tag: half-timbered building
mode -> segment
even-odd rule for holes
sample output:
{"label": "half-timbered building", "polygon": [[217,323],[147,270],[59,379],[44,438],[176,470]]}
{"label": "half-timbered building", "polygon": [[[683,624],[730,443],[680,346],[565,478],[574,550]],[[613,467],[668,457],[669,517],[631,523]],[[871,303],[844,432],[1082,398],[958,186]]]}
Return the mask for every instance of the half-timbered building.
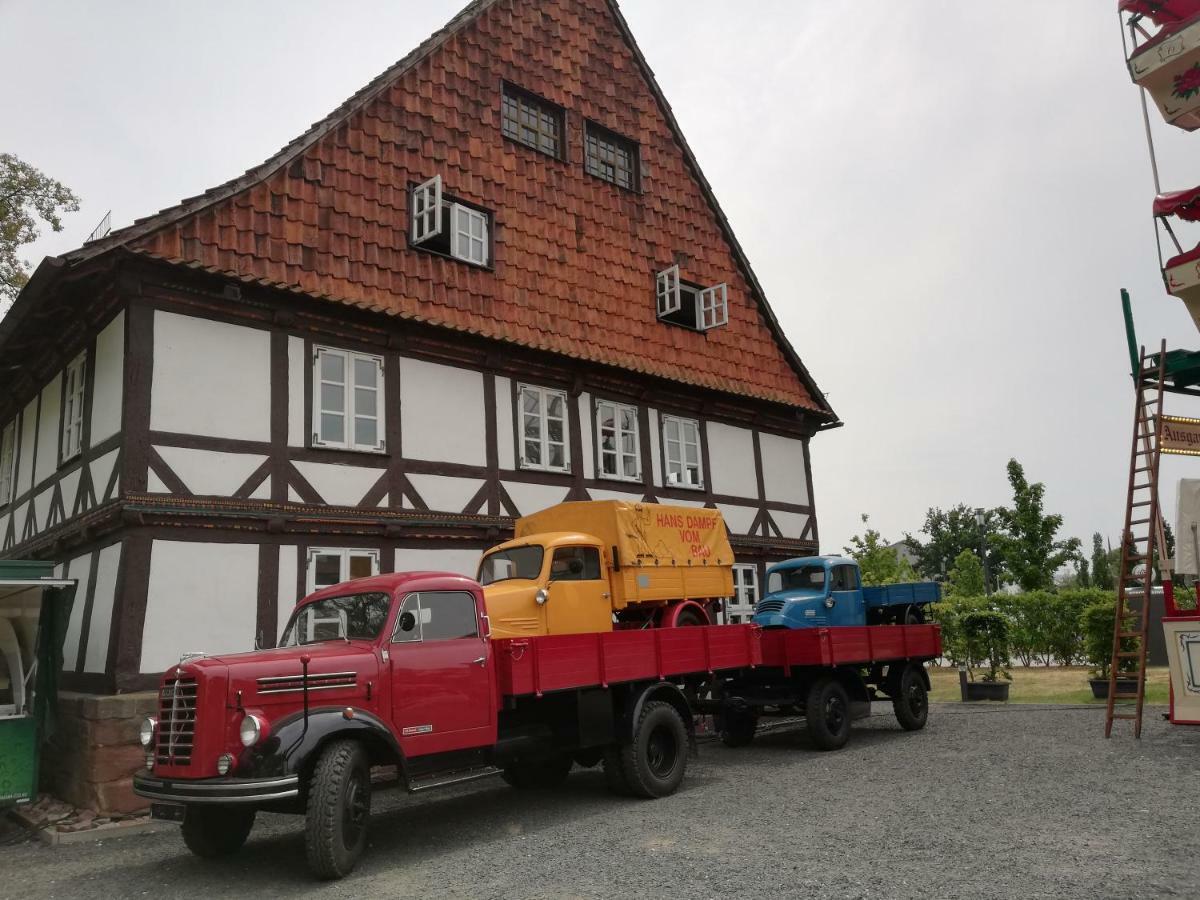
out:
{"label": "half-timbered building", "polygon": [[616,4],[607,0],[480,0],[307,132],[240,177],[42,264],[0,326],[0,536],[5,557],[52,558],[80,585],[67,636],[64,685],[100,694],[144,690],[185,651],[234,651],[273,643],[296,598],[316,587],[367,573],[421,568],[473,573],[481,550],[509,536],[513,518],[566,499],[621,498],[715,507],[723,512],[739,562],[732,616],[749,612],[769,562],[818,548],[808,440],[838,420],[784,334]]}

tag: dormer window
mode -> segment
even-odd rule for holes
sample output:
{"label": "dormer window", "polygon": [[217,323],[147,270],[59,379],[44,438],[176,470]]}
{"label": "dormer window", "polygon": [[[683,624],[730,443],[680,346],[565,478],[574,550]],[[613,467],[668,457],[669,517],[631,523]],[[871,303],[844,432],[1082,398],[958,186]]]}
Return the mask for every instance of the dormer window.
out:
{"label": "dormer window", "polygon": [[410,200],[411,218],[410,239],[412,246],[479,266],[489,266],[491,258],[491,216],[489,212],[444,194],[440,175],[412,188]]}
{"label": "dormer window", "polygon": [[639,191],[639,155],[638,144],[588,120],[585,127],[585,170],[590,174],[629,190]]}
{"label": "dormer window", "polygon": [[531,93],[506,82],[502,86],[501,128],[504,136],[553,157],[561,159],[565,157],[563,140],[564,112],[562,108]]}
{"label": "dormer window", "polygon": [[681,281],[679,267],[676,265],[658,273],[656,280],[656,312],[659,319],[694,330],[705,331],[728,323],[728,295],[727,286],[724,282],[707,288]]}

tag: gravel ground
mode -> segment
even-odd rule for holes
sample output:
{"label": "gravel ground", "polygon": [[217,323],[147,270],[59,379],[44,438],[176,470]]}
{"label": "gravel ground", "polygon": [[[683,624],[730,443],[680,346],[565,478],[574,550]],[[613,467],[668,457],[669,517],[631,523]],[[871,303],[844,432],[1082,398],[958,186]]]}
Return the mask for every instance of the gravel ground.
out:
{"label": "gravel ground", "polygon": [[839,753],[814,753],[801,729],[778,727],[741,751],[705,742],[678,794],[659,801],[622,800],[606,793],[599,770],[576,771],[561,790],[550,793],[518,793],[496,779],[413,798],[395,791],[376,796],[371,845],[353,876],[330,885],[311,881],[305,871],[300,819],[263,815],[243,852],[218,864],[193,858],[171,831],[51,849],[30,842],[0,848],[0,897],[28,899],[57,897],[266,897],[304,895],[335,897],[628,897],[1068,898],[1196,896],[1200,865],[1195,849],[1195,787],[1200,781],[1200,730],[1166,726],[1156,710],[1148,710],[1143,740],[1102,738],[1103,710],[1091,707],[934,705],[927,730],[907,735],[878,704],[878,715],[857,724],[849,745]]}

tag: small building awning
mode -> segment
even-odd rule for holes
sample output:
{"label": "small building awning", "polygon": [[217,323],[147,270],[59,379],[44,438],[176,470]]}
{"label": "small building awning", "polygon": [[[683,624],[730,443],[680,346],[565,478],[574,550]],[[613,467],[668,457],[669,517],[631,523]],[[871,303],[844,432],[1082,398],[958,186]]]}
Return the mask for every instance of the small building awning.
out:
{"label": "small building awning", "polygon": [[1200,0],[1118,0],[1118,11],[1124,13],[1135,13],[1142,14],[1161,26],[1179,24],[1200,13]]}
{"label": "small building awning", "polygon": [[1159,194],[1155,199],[1153,205],[1153,213],[1155,217],[1174,216],[1186,221],[1200,221],[1200,185],[1190,189]]}

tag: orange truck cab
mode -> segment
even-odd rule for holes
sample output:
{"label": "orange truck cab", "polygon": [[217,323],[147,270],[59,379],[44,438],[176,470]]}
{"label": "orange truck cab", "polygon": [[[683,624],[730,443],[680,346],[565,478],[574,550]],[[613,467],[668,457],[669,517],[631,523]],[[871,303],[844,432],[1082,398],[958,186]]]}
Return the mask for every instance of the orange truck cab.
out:
{"label": "orange truck cab", "polygon": [[733,594],[733,554],[721,513],[716,510],[611,500],[563,503],[516,521],[515,538],[488,551],[481,561],[477,580],[483,585],[494,635],[499,638],[603,632],[619,627],[662,627],[712,624],[721,600]]}

